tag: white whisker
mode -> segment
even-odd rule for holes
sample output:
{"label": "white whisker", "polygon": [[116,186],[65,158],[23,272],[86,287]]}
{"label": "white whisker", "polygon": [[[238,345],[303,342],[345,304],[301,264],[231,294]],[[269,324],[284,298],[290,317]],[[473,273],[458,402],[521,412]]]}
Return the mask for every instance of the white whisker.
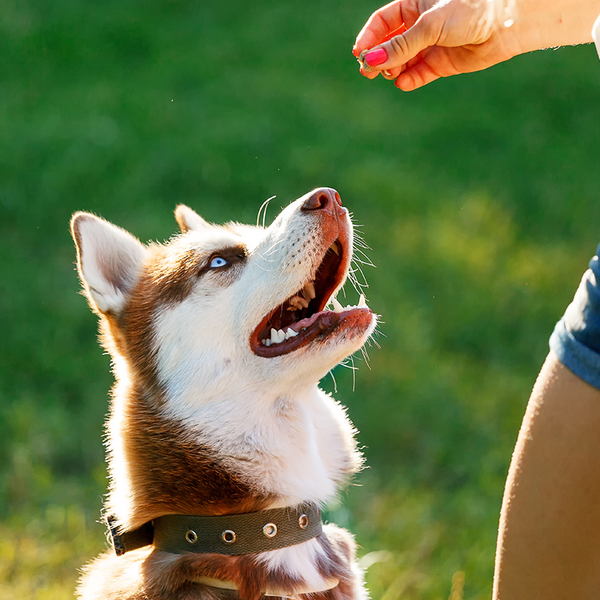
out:
{"label": "white whisker", "polygon": [[[277,270],[276,268],[270,269],[265,268],[264,267],[257,263],[256,265],[257,267],[265,272],[273,272]],[[275,262],[273,261],[268,261],[265,259],[264,258],[265,262]]]}
{"label": "white whisker", "polygon": [[337,388],[337,383],[332,369],[330,372],[329,370],[329,375],[330,375],[333,381],[334,388],[334,392],[336,395],[338,391]]}
{"label": "white whisker", "polygon": [[269,256],[273,254],[277,248],[277,246],[284,242],[286,240],[282,239],[279,240],[275,242],[266,250],[265,255]]}
{"label": "white whisker", "polygon": [[259,209],[257,217],[257,226],[259,226],[261,213],[264,209],[263,217],[263,221],[262,226],[265,227],[266,214],[267,212],[268,204],[277,196],[272,196],[263,202],[263,203]]}
{"label": "white whisker", "polygon": [[363,356],[363,358],[368,369],[371,370],[368,353],[365,347],[364,346],[361,348],[361,352]]}
{"label": "white whisker", "polygon": [[366,253],[359,249],[355,248],[355,252],[359,253],[365,260],[360,259],[355,256],[353,257],[356,261],[361,263],[375,268],[375,266],[367,255]]}
{"label": "white whisker", "polygon": [[358,271],[362,277],[364,283],[362,284],[359,283],[360,287],[368,288],[369,287],[365,277],[364,273],[361,268],[359,264],[356,264],[356,268],[355,272]]}
{"label": "white whisker", "polygon": [[357,370],[359,369],[353,365],[355,364],[350,364],[348,363],[353,362],[351,356],[350,356],[346,358],[338,365],[351,370]]}

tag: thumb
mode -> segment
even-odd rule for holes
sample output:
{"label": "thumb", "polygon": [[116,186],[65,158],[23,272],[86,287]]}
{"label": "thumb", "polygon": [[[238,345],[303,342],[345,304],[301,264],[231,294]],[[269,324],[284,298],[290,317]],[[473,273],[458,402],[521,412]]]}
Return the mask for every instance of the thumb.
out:
{"label": "thumb", "polygon": [[369,67],[379,70],[387,70],[403,66],[425,49],[434,44],[438,37],[432,27],[430,19],[425,18],[426,13],[417,20],[415,24],[403,33],[392,38],[388,41],[371,50],[365,55],[364,60]]}

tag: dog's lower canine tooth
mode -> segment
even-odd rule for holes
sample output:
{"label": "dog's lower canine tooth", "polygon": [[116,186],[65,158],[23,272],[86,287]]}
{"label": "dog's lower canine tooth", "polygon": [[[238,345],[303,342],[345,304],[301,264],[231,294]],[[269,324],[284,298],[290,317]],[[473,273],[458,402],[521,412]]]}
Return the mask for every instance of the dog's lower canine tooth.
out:
{"label": "dog's lower canine tooth", "polygon": [[334,312],[339,313],[343,311],[343,307],[339,301],[335,298],[332,298],[331,301],[332,304],[334,309]]}
{"label": "dog's lower canine tooth", "polygon": [[359,299],[358,306],[359,307],[367,307],[365,295],[363,294],[361,294]]}

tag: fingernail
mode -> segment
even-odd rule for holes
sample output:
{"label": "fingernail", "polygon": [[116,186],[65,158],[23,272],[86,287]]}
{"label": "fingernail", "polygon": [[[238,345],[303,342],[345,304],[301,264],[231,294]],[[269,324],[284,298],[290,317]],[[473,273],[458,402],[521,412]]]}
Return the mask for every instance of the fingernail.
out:
{"label": "fingernail", "polygon": [[375,50],[367,53],[364,58],[365,62],[370,66],[376,66],[385,63],[388,59],[386,50],[382,48]]}

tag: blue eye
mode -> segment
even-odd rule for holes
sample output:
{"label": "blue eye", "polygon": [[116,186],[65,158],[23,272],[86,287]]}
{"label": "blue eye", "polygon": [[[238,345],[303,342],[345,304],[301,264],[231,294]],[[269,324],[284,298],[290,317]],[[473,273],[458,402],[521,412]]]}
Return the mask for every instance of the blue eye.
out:
{"label": "blue eye", "polygon": [[228,262],[227,260],[219,256],[215,256],[211,261],[210,264],[210,268],[220,268],[225,266],[229,263]]}

